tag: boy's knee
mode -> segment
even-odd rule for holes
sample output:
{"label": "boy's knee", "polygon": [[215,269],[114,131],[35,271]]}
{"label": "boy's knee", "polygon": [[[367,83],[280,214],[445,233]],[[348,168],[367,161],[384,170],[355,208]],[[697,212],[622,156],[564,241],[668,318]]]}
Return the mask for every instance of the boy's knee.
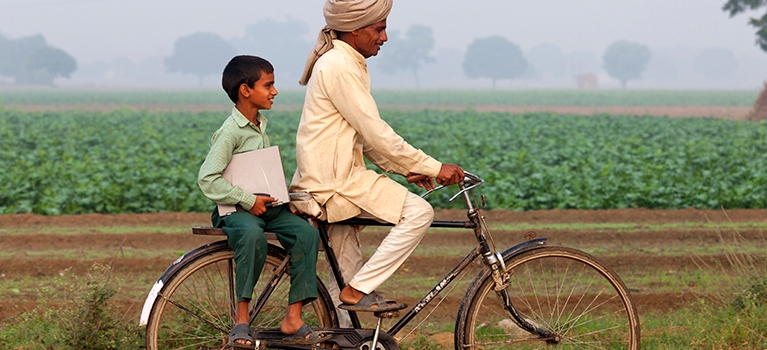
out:
{"label": "boy's knee", "polygon": [[318,245],[320,240],[319,232],[318,229],[317,229],[310,225],[311,229],[307,230],[307,234],[303,235],[303,237],[308,243],[312,243],[314,245]]}

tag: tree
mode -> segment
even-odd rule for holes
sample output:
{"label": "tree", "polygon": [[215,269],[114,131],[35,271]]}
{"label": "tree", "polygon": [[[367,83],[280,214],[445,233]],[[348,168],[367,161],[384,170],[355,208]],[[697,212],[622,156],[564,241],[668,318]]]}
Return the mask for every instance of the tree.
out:
{"label": "tree", "polygon": [[[756,10],[764,6],[767,6],[767,0],[728,0],[726,4],[722,8],[724,12],[729,12],[731,18],[732,17],[748,10]],[[757,38],[756,43],[762,50],[767,52],[767,11],[761,18],[749,18],[749,24],[757,29],[756,34]]]}
{"label": "tree", "polygon": [[470,78],[491,78],[493,88],[495,88],[497,79],[514,79],[522,76],[528,72],[528,63],[524,57],[520,48],[515,44],[500,36],[492,36],[485,38],[476,39],[468,46],[463,65],[464,73]]}
{"label": "tree", "polygon": [[16,39],[10,39],[0,36],[0,75],[12,77],[16,85],[24,85],[28,84],[37,85],[52,85],[55,78],[60,77],[69,77],[77,68],[77,64],[74,58],[62,50],[48,45],[41,35],[32,36]]}
{"label": "tree", "polygon": [[57,48],[51,47],[45,47],[35,51],[29,56],[27,66],[28,78],[30,82],[50,85],[57,76],[68,78],[77,68],[77,64],[74,58],[65,52]]}
{"label": "tree", "polygon": [[205,76],[222,72],[225,65],[232,57],[236,55],[236,50],[233,45],[226,41],[216,34],[211,33],[198,32],[177,39],[174,45],[174,50],[172,55],[165,58],[164,63],[167,71],[192,74],[199,76],[201,85]]}
{"label": "tree", "polygon": [[399,33],[393,32],[387,43],[387,48],[383,50],[379,62],[379,66],[384,73],[393,75],[400,71],[410,72],[413,76],[417,87],[420,87],[418,72],[425,64],[436,62],[436,59],[429,54],[434,48],[435,42],[432,29],[428,27],[420,25],[413,25],[407,31],[404,38],[399,38]]}
{"label": "tree", "polygon": [[619,80],[623,88],[626,88],[627,81],[641,78],[641,75],[646,68],[651,56],[649,48],[642,44],[626,41],[617,41],[609,46],[603,56],[603,66],[609,75]]}

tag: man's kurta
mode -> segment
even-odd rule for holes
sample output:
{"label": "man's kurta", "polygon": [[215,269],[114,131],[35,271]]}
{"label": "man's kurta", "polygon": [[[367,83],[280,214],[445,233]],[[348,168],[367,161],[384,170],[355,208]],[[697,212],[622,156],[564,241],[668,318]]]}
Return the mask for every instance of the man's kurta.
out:
{"label": "man's kurta", "polygon": [[311,193],[316,202],[325,208],[325,213],[299,204],[297,208],[333,223],[356,216],[364,210],[385,221],[398,223],[408,189],[393,180],[366,168],[363,155],[384,171],[402,175],[410,173],[421,174],[436,178],[442,164],[409,144],[381,119],[375,102],[370,93],[370,80],[365,58],[345,42],[333,39],[334,48],[320,57],[314,67],[307,88],[302,115],[297,133],[296,148],[297,168],[290,187],[293,192],[304,191]]}

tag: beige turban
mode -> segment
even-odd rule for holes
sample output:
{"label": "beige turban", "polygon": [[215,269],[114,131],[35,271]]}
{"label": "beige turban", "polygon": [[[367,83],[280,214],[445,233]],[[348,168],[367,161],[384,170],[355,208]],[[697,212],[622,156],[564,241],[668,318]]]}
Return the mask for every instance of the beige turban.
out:
{"label": "beige turban", "polygon": [[318,58],[328,51],[333,47],[332,40],[337,38],[336,31],[345,32],[350,32],[381,21],[387,18],[392,7],[392,0],[326,0],[323,10],[325,19],[327,24],[320,32],[316,44],[308,56],[303,74],[299,82],[300,85],[306,85],[310,77],[314,65]]}

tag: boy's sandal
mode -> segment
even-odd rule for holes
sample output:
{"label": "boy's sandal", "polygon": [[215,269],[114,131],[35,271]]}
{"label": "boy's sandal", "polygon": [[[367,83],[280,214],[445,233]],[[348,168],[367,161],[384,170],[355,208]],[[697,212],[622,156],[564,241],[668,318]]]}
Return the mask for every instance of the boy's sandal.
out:
{"label": "boy's sandal", "polygon": [[376,292],[372,290],[372,292],[364,296],[355,304],[350,304],[344,303],[337,306],[341,309],[358,312],[381,312],[401,310],[402,309],[407,308],[407,304],[399,303],[392,300],[387,300]]}
{"label": "boy's sandal", "polygon": [[[235,349],[255,349],[255,342],[250,332],[250,328],[248,324],[236,324],[229,335],[228,347]],[[239,340],[245,341],[245,343],[241,343],[235,342]]]}
{"label": "boy's sandal", "polygon": [[286,344],[303,345],[308,345],[320,343],[324,342],[328,340],[332,337],[330,334],[324,333],[321,331],[316,331],[306,324],[303,324],[297,331],[296,333],[288,336],[282,339],[282,343]]}

